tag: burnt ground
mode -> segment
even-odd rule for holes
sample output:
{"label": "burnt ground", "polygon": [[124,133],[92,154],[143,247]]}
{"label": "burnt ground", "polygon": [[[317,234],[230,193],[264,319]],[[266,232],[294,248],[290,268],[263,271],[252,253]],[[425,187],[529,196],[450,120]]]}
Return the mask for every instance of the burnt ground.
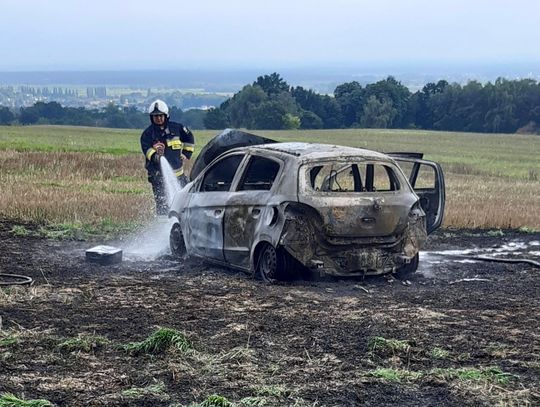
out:
{"label": "burnt ground", "polygon": [[[539,269],[527,264],[479,262],[421,261],[421,270],[406,281],[385,278],[301,280],[268,285],[245,274],[191,260],[175,261],[166,256],[154,261],[127,261],[109,267],[85,262],[84,250],[100,242],[57,241],[11,234],[14,224],[0,221],[0,272],[30,275],[36,280],[32,287],[0,288],[0,394],[8,392],[26,399],[44,398],[60,406],[99,405],[179,406],[200,403],[216,393],[241,406],[381,406],[538,405],[540,384]],[[540,235],[505,232],[503,236],[472,231],[445,231],[432,235],[427,251],[499,246],[516,241],[530,243],[538,256]],[[143,340],[160,327],[174,328],[184,333],[195,349],[187,353],[171,350],[155,355],[126,353],[119,345]],[[105,337],[108,343],[88,349],[65,350],[58,344],[81,335]],[[386,342],[373,346],[376,337],[403,341],[393,347]]]}

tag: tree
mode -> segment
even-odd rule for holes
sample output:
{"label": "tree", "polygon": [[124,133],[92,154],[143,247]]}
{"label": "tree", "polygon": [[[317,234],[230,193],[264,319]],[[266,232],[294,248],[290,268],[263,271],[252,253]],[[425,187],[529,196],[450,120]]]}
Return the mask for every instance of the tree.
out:
{"label": "tree", "polygon": [[253,111],[253,129],[262,129],[277,130],[286,129],[288,124],[286,116],[288,112],[286,110],[278,101],[267,101],[256,107]]}
{"label": "tree", "polygon": [[342,122],[345,127],[350,127],[354,125],[358,117],[358,113],[362,111],[362,107],[364,103],[364,90],[358,82],[354,81],[353,82],[345,83],[336,87],[334,94],[335,99],[339,106],[343,118]]}
{"label": "tree", "polygon": [[258,77],[256,81],[252,84],[258,86],[269,96],[270,96],[284,92],[289,92],[290,87],[280,75],[275,72],[271,74]]}
{"label": "tree", "polygon": [[246,85],[242,90],[234,95],[226,105],[226,112],[232,126],[249,128],[253,127],[255,116],[255,110],[269,98],[260,86],[256,85]]}
{"label": "tree", "polygon": [[0,107],[0,124],[3,125],[9,125],[14,121],[15,117],[14,115],[9,108],[5,107]]}
{"label": "tree", "polygon": [[269,96],[269,100],[275,101],[281,105],[285,111],[294,115],[298,115],[301,110],[298,105],[295,99],[290,92],[280,92]]}
{"label": "tree", "polygon": [[183,119],[182,123],[192,129],[205,129],[204,121],[205,116],[206,118],[207,111],[200,109],[190,109],[184,112]]}
{"label": "tree", "polygon": [[363,108],[363,111],[360,120],[360,126],[368,128],[388,128],[397,114],[397,110],[394,108],[391,100],[386,98],[380,100],[372,94],[368,99]]}
{"label": "tree", "polygon": [[301,120],[299,116],[296,116],[290,113],[286,113],[283,118],[284,124],[284,128],[287,129],[291,129],[291,130],[299,128],[301,124]]}
{"label": "tree", "polygon": [[109,103],[103,112],[104,127],[115,128],[129,128],[129,124],[125,116],[118,106],[113,103]]}
{"label": "tree", "polygon": [[341,109],[336,99],[326,95],[319,95],[311,90],[307,90],[301,87],[291,88],[291,93],[297,103],[304,112],[309,111],[313,113],[322,121],[322,125],[318,128],[338,128],[342,126],[342,119]]}
{"label": "tree", "polygon": [[48,103],[40,102],[35,103],[34,107],[38,110],[40,116],[46,119],[49,123],[56,124],[60,124],[65,112],[63,107],[58,103],[53,101]]}
{"label": "tree", "polygon": [[433,129],[438,130],[449,130],[456,131],[460,128],[461,123],[455,123],[453,114],[459,101],[459,95],[461,91],[461,85],[454,83],[445,87],[443,91],[432,96],[430,100],[431,112],[433,116]]}
{"label": "tree", "polygon": [[406,128],[415,119],[408,116],[409,99],[411,94],[407,87],[403,85],[393,77],[390,76],[384,80],[366,86],[364,93],[365,100],[369,99],[371,96],[375,96],[379,101],[385,100],[391,102],[391,107],[396,111],[389,123],[387,123],[387,127],[392,128]]}
{"label": "tree", "polygon": [[121,110],[124,116],[127,123],[127,128],[145,128],[150,122],[148,115],[138,110],[133,106],[129,107],[125,107]]}
{"label": "tree", "polygon": [[21,124],[25,125],[29,125],[37,123],[39,119],[39,115],[34,107],[28,107],[26,108],[21,108],[20,113],[19,120]]}
{"label": "tree", "polygon": [[323,121],[323,127],[329,129],[334,128],[338,128],[343,127],[343,116],[341,110],[341,108],[336,100],[330,96],[324,95],[322,98],[322,110],[315,112],[320,116]]}
{"label": "tree", "polygon": [[206,129],[224,129],[230,126],[227,116],[223,110],[219,108],[212,108],[207,111],[204,120],[204,125]]}
{"label": "tree", "polygon": [[420,92],[416,92],[411,99],[410,107],[413,104],[416,104],[410,108],[414,112],[415,122],[416,126],[425,129],[433,129],[433,112],[432,99],[433,95],[439,94],[443,92],[449,84],[446,80],[441,80],[436,83],[427,83]]}
{"label": "tree", "polygon": [[311,111],[304,111],[302,114],[300,128],[303,129],[318,129],[323,128],[323,122],[321,118],[317,115]]}
{"label": "tree", "polygon": [[171,106],[169,110],[169,116],[171,120],[177,122],[182,122],[183,124],[183,119],[184,113],[181,108],[179,108],[176,106]]}

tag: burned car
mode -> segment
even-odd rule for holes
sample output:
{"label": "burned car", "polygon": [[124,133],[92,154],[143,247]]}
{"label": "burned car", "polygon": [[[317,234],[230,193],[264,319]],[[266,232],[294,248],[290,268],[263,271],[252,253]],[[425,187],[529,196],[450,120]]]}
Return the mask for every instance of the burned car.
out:
{"label": "burned car", "polygon": [[286,276],[299,267],[337,276],[351,276],[414,272],[418,266],[419,251],[430,233],[441,226],[445,203],[443,174],[440,165],[422,159],[422,154],[400,153],[385,154],[364,149],[333,145],[292,142],[278,142],[235,130],[227,130],[208,144],[199,156],[192,170],[192,181],[174,196],[169,215],[179,220],[172,227],[170,241],[172,254],[196,256],[210,261],[257,274],[263,279],[269,281]]}

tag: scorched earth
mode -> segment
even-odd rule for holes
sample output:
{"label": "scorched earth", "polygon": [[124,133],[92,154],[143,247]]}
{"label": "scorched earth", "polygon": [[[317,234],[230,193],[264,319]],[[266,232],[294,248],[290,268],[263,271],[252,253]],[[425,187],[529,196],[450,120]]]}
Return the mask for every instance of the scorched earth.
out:
{"label": "scorched earth", "polygon": [[[84,252],[93,242],[57,241],[28,236],[19,238],[12,233],[14,223],[3,220],[0,224],[0,272],[28,275],[36,281],[31,287],[0,287],[0,393],[11,393],[23,399],[46,399],[58,406],[109,405],[227,405],[225,399],[237,406],[399,406],[528,405],[540,404],[540,305],[539,294],[540,269],[529,263],[480,262],[452,256],[455,250],[482,248],[487,255],[503,251],[502,257],[526,257],[538,261],[540,254],[540,234],[441,230],[432,235],[421,257],[419,271],[403,282],[391,277],[344,279],[320,279],[306,278],[269,285],[247,275],[191,260],[177,261],[166,255],[152,260],[126,260],[114,266],[102,266],[85,262]],[[161,328],[177,330],[190,346],[180,349],[172,344],[154,351],[130,352],[125,345],[146,340]],[[29,231],[36,227],[23,225]]]}

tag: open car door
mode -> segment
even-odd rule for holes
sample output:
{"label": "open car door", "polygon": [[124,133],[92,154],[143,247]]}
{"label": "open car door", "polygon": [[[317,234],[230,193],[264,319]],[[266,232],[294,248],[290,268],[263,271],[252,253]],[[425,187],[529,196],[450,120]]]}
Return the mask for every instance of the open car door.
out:
{"label": "open car door", "polygon": [[392,157],[398,164],[408,178],[409,182],[420,199],[420,203],[426,215],[426,229],[428,234],[439,228],[443,220],[445,204],[445,188],[444,175],[441,167],[438,163],[427,160],[423,160],[423,153],[417,153],[393,152],[386,154]]}

